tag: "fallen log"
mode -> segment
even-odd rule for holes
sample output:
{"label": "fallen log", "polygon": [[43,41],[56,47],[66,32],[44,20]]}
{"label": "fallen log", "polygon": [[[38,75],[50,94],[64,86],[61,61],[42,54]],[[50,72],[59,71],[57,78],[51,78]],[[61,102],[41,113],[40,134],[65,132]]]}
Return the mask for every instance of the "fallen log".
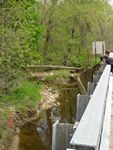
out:
{"label": "fallen log", "polygon": [[75,72],[83,71],[83,68],[75,67],[61,66],[47,65],[28,65],[27,68],[31,69],[36,68],[34,69],[38,68],[42,68],[55,69],[60,69],[58,70],[63,69],[67,69],[77,71]]}

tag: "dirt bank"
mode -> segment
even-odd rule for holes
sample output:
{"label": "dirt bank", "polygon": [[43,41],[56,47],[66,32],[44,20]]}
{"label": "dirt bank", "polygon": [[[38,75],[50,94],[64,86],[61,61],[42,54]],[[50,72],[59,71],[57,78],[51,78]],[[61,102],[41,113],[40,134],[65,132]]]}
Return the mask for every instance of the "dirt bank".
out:
{"label": "dirt bank", "polygon": [[59,94],[58,95],[58,91],[50,87],[45,86],[45,88],[44,86],[41,92],[42,96],[42,97],[41,101],[37,104],[36,108],[32,109],[33,110],[29,109],[25,111],[27,112],[23,114],[19,112],[17,112],[13,107],[12,111],[13,109],[14,119],[14,124],[12,128],[10,128],[7,121],[6,122],[7,125],[6,126],[2,132],[4,133],[2,133],[3,135],[0,140],[0,150],[18,150],[18,146],[19,142],[18,134],[20,129],[25,123],[33,120],[39,117],[43,109],[44,110],[45,110],[52,107],[52,106],[57,105],[55,101]]}

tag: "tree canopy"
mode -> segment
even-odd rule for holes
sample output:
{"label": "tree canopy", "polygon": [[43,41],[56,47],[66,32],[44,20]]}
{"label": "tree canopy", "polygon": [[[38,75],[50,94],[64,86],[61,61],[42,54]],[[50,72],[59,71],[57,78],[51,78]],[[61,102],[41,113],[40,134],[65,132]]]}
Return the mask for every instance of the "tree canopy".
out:
{"label": "tree canopy", "polygon": [[113,21],[113,11],[107,0],[104,1],[92,0],[38,0],[2,0],[0,7],[0,29],[1,27],[0,34],[0,71],[0,92],[7,92],[15,88],[16,84],[20,77],[22,73],[24,73],[27,65],[37,64],[41,64],[64,65],[71,66],[88,67],[94,64],[94,58],[91,51],[92,47],[92,42],[97,40],[106,42],[106,47],[112,49],[113,43],[112,29]]}
{"label": "tree canopy", "polygon": [[[89,1],[83,0],[62,0],[64,1],[53,0],[49,1],[45,0],[46,1],[41,1],[39,6],[40,14],[40,22],[43,27],[44,25],[44,30],[42,38],[40,42],[40,50],[46,62],[49,63],[67,65],[77,65],[84,66],[82,65],[88,66],[93,63],[92,61],[91,52],[92,46],[92,42],[97,40],[100,41],[106,41],[106,45],[108,48],[112,48],[112,42],[113,38],[111,37],[112,19],[112,12],[113,14],[112,8],[108,3],[108,1],[88,0]],[[89,57],[90,59],[91,57],[91,63],[90,61]]]}

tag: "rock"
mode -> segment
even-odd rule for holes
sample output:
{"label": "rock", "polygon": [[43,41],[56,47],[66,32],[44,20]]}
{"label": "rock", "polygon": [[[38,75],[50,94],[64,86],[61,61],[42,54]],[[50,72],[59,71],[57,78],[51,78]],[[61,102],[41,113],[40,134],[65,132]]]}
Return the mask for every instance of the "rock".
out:
{"label": "rock", "polygon": [[6,149],[5,148],[5,146],[3,145],[1,145],[2,150]]}
{"label": "rock", "polygon": [[16,128],[15,131],[18,135],[20,131],[20,130],[17,126]]}

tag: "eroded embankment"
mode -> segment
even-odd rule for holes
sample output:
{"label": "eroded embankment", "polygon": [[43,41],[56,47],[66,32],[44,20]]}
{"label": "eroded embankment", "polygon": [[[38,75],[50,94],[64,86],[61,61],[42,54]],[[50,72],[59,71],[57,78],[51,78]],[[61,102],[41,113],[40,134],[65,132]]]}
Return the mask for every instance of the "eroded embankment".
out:
{"label": "eroded embankment", "polygon": [[[4,122],[2,122],[2,136],[0,140],[0,150],[17,150],[18,148],[19,140],[18,135],[22,126],[28,122],[32,121],[41,116],[42,109],[43,110],[45,110],[50,108],[51,106],[56,105],[55,101],[58,96],[58,94],[57,90],[53,89],[50,87],[44,86],[41,91],[42,97],[41,101],[40,101],[34,109],[30,109],[26,111],[27,112],[23,114],[19,112],[18,112],[13,108],[15,107],[8,108],[10,109],[12,114],[9,114],[8,119],[3,119]],[[3,126],[4,124],[4,128]],[[4,108],[3,109],[4,111]]]}
{"label": "eroded embankment", "polygon": [[[65,77],[65,73],[54,75],[51,71],[49,78],[47,75],[42,78],[40,72],[38,77],[36,73],[36,75],[35,79],[40,79],[43,83],[45,82],[50,85],[48,86],[44,86],[41,92],[43,96],[41,102],[36,105],[35,109],[31,109],[27,110],[25,114],[18,112],[12,108],[14,115],[14,124],[13,128],[9,128],[8,119],[6,122],[7,126],[7,130],[4,130],[4,139],[0,139],[0,144],[1,150],[8,150],[6,149],[13,150],[19,150],[23,149],[28,150],[26,149],[32,150],[36,150],[37,145],[39,150],[45,149],[43,150],[51,150],[51,136],[52,124],[56,121],[54,120],[60,119],[61,122],[65,122],[74,123],[75,119],[76,95],[81,91],[79,91],[77,86],[76,81],[72,81],[71,84],[67,82],[70,82],[69,77],[71,75],[67,74]],[[53,84],[60,84],[56,86],[58,87],[57,88],[53,88]],[[9,144],[10,146],[11,144],[10,149],[9,148]],[[85,71],[85,75],[86,77],[86,73]]]}
{"label": "eroded embankment", "polygon": [[57,85],[58,87],[59,95],[54,104],[50,107],[44,110],[44,108],[41,112],[40,117],[36,119],[31,122],[26,123],[21,129],[20,134],[19,150],[23,150],[21,149],[28,150],[26,149],[32,150],[36,150],[36,149],[40,150],[44,149],[45,150],[51,150],[51,145],[52,139],[51,141],[52,135],[52,125],[56,120],[60,120],[60,122],[64,122],[73,123],[75,122],[76,102],[76,96],[79,91],[78,92],[78,88],[71,84],[72,85],[69,84],[65,85]]}

